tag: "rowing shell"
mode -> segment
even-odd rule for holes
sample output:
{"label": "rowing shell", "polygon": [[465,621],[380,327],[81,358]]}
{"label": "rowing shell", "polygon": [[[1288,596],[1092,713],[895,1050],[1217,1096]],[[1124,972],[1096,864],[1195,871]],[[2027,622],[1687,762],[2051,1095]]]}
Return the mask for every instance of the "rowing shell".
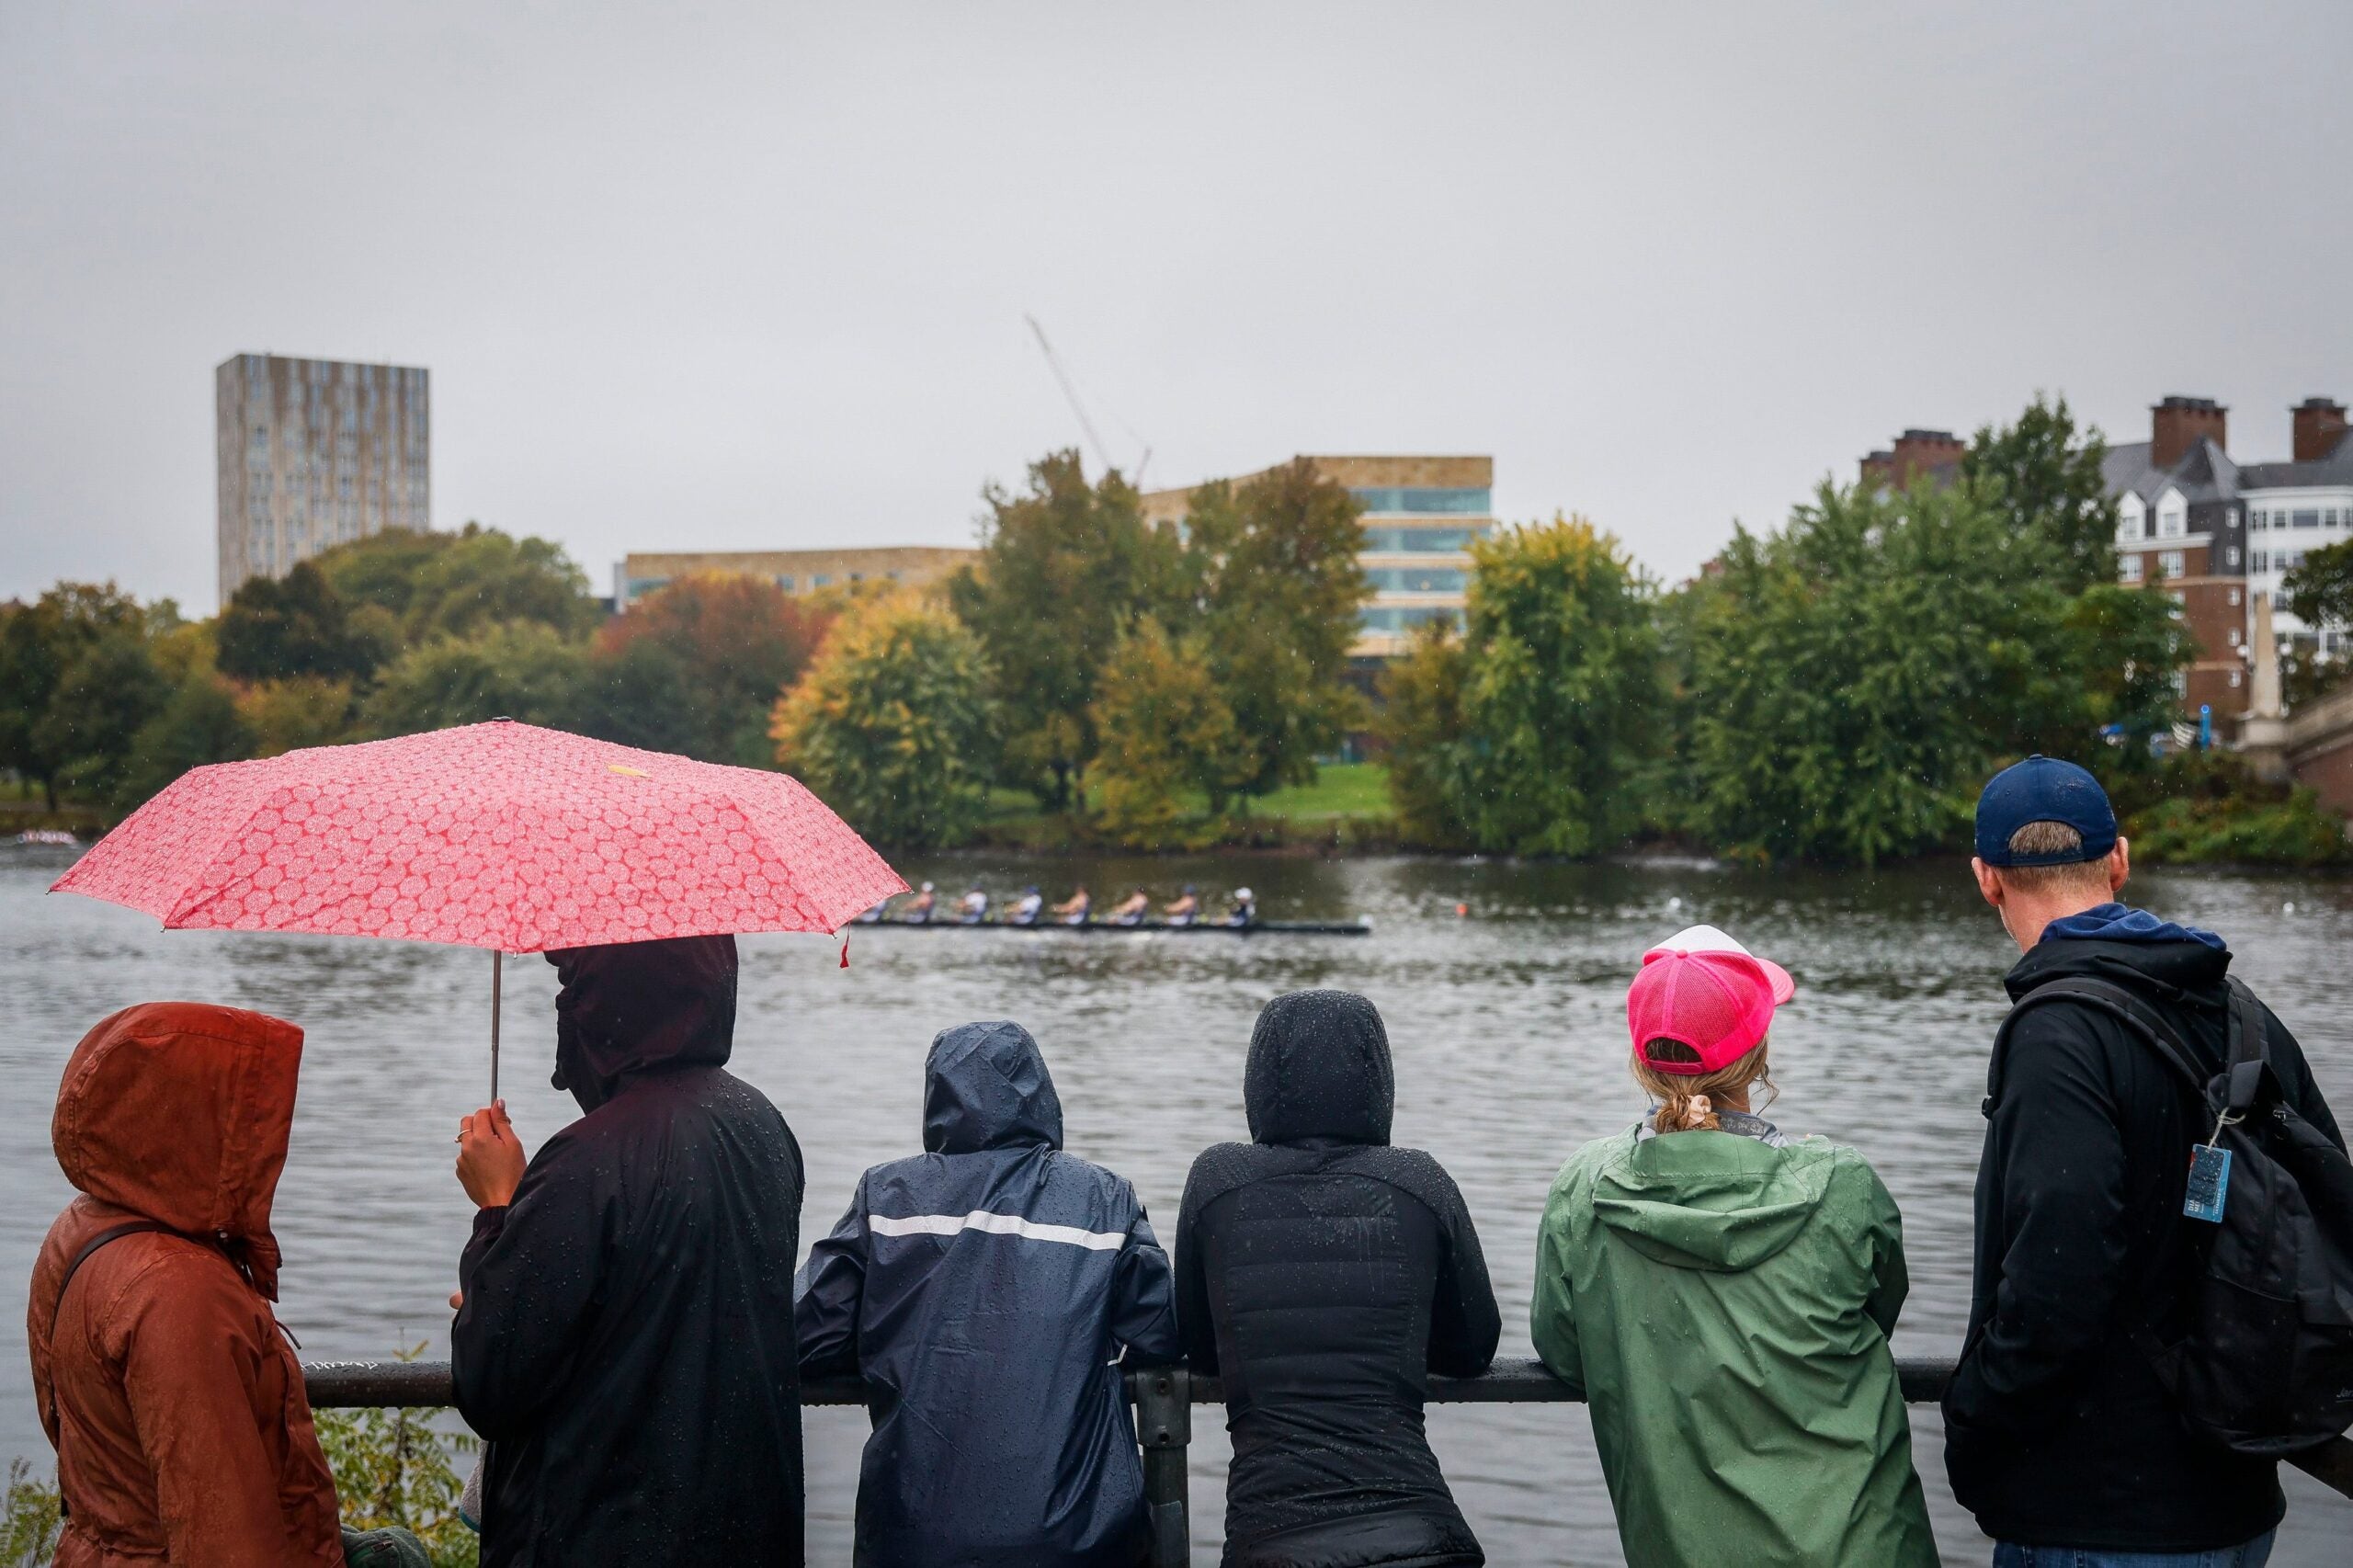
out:
{"label": "rowing shell", "polygon": [[951,918],[920,923],[889,919],[869,922],[852,922],[856,929],[964,932],[980,931],[1059,932],[1070,934],[1127,935],[1146,933],[1174,935],[1217,934],[1238,936],[1274,934],[1324,936],[1366,936],[1373,929],[1369,918],[1347,923],[1260,921],[1236,926],[1213,921],[1185,925],[1156,923],[1125,925],[1099,921],[1075,926],[1042,921],[1032,925],[991,921],[969,924]]}

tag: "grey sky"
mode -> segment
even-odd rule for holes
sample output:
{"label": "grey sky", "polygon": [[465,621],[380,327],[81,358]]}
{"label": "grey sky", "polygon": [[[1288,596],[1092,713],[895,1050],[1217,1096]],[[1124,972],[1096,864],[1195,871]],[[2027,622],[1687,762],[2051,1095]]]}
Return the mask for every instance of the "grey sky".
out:
{"label": "grey sky", "polygon": [[626,549],[968,541],[981,484],[1079,435],[1020,318],[1037,312],[1097,405],[1151,442],[1150,483],[1247,470],[1298,451],[1492,451],[1506,516],[1586,511],[1664,576],[1684,576],[1743,519],[1762,524],[1907,423],[1968,429],[2052,387],[2121,439],[2144,436],[2147,403],[2171,391],[2224,399],[2242,458],[2285,457],[2288,403],[2313,392],[2353,397],[2353,5],[1947,5],[1409,6],[174,5],[0,2],[0,597],[71,574],[213,607],[212,366],[239,350],[396,360],[432,368],[435,522],[482,521],[562,539],[601,586]]}

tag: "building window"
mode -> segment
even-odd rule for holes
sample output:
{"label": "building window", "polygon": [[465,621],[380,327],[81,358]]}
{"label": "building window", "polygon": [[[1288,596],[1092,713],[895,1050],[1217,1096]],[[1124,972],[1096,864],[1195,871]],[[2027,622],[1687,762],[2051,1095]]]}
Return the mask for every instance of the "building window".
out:
{"label": "building window", "polygon": [[1377,591],[1414,593],[1438,593],[1459,594],[1467,591],[1467,575],[1461,569],[1444,567],[1373,567],[1365,569],[1365,576]]}
{"label": "building window", "polygon": [[2228,629],[2226,634],[2228,644],[2233,647],[2237,647],[2242,640],[2242,634],[2240,629],[2234,626]]}
{"label": "building window", "polygon": [[2144,511],[2139,498],[2128,495],[2120,505],[2118,538],[2120,543],[2135,541],[2144,538]]}
{"label": "building window", "polygon": [[2143,557],[2138,554],[2127,554],[2120,560],[2120,580],[2130,585],[2140,582],[2143,576]]}
{"label": "building window", "polygon": [[2185,510],[2178,505],[2163,507],[2159,515],[2158,538],[2180,538],[2185,532]]}
{"label": "building window", "polygon": [[2159,553],[2159,570],[2162,575],[2168,579],[2177,579],[2185,574],[2185,551],[2175,550],[2163,551]]}
{"label": "building window", "polygon": [[1360,611],[1359,629],[1370,631],[1404,631],[1433,620],[1459,626],[1462,618],[1460,610],[1445,607],[1370,607]]}
{"label": "building window", "polygon": [[794,590],[796,585],[795,576],[789,574],[779,574],[775,578],[776,585],[784,591],[790,592]]}
{"label": "building window", "polygon": [[2249,531],[2266,531],[2268,525],[2268,514],[2259,508],[2250,512]]}
{"label": "building window", "polygon": [[2234,669],[2229,672],[2228,679],[2229,687],[2234,689],[2239,688],[2242,683],[2242,673],[2238,670]]}
{"label": "building window", "polygon": [[1484,528],[1427,528],[1373,527],[1363,529],[1362,550],[1369,552],[1459,553],[1467,550],[1472,542],[1488,532]]}
{"label": "building window", "polygon": [[2262,551],[2252,551],[2250,570],[2254,574],[2263,574],[2268,570],[2268,553]]}
{"label": "building window", "polygon": [[1486,515],[1491,507],[1491,492],[1485,488],[1461,487],[1452,488],[1408,487],[1359,487],[1350,492],[1367,513],[1399,514],[1452,514]]}
{"label": "building window", "polygon": [[2225,565],[2235,568],[2240,564],[2240,549],[2236,546],[2226,547],[2225,555]]}
{"label": "building window", "polygon": [[2292,514],[2292,526],[2297,528],[2316,528],[2320,522],[2320,511],[2316,508],[2296,509]]}
{"label": "building window", "polygon": [[2234,587],[2228,590],[2227,604],[2235,607],[2241,603],[2241,594],[2239,589]]}
{"label": "building window", "polygon": [[814,574],[812,578],[812,587],[822,588],[829,585],[832,578],[827,574]]}

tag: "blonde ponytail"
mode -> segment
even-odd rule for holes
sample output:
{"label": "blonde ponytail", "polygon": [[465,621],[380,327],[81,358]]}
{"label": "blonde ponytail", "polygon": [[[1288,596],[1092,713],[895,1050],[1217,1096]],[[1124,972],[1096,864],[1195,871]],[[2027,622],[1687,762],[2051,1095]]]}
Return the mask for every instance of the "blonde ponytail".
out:
{"label": "blonde ponytail", "polygon": [[[1722,1130],[1716,1097],[1762,1082],[1769,1095],[1778,1093],[1770,1079],[1767,1042],[1760,1041],[1754,1049],[1733,1062],[1711,1073],[1687,1074],[1664,1073],[1636,1053],[1631,1060],[1631,1073],[1638,1085],[1659,1103],[1652,1126],[1658,1134],[1694,1130]],[[1667,1060],[1691,1048],[1665,1040],[1650,1042],[1652,1054]]]}

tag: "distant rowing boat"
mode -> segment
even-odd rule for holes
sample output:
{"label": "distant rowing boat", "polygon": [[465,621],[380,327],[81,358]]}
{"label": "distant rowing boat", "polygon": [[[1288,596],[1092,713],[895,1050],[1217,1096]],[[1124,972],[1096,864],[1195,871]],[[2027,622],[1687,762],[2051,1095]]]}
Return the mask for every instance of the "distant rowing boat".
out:
{"label": "distant rowing boat", "polygon": [[1029,925],[1007,921],[985,921],[968,924],[954,918],[917,922],[887,918],[852,923],[861,929],[964,932],[987,931],[1120,935],[1145,933],[1172,935],[1221,934],[1239,937],[1261,934],[1326,936],[1366,936],[1373,929],[1368,917],[1350,922],[1254,921],[1242,926],[1212,921],[1180,924],[1148,922],[1131,925],[1097,920],[1076,926],[1043,920]]}

